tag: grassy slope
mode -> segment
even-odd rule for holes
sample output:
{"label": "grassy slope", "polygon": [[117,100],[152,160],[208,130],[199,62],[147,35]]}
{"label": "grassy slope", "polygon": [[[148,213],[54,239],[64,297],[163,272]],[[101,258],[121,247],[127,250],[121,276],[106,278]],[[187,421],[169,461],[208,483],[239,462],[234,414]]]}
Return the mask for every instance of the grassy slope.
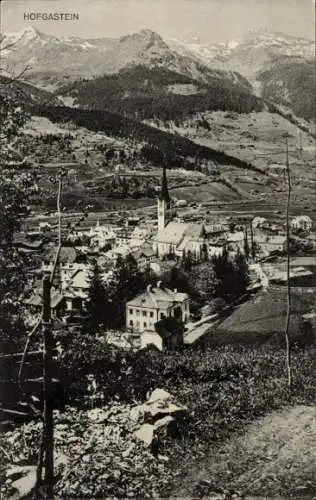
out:
{"label": "grassy slope", "polygon": [[281,494],[284,498],[312,498],[316,490],[315,470],[314,463],[316,448],[316,428],[315,407],[298,405],[293,407],[274,412],[252,424],[242,436],[230,440],[202,464],[200,470],[192,472],[185,480],[185,484],[178,494],[182,497],[187,497],[191,494],[192,480],[202,482],[206,480],[215,485],[211,489],[216,490],[216,486],[220,486],[230,490],[241,491],[247,496],[256,497],[275,498]]}
{"label": "grassy slope", "polygon": [[[269,165],[276,164],[285,165],[285,145],[284,134],[289,133],[289,161],[291,170],[293,187],[292,198],[292,204],[309,205],[314,196],[315,188],[315,174],[314,170],[315,148],[315,142],[308,133],[302,132],[300,136],[298,127],[276,114],[265,111],[259,113],[243,114],[218,112],[206,112],[202,115],[209,125],[209,130],[198,125],[201,115],[184,121],[178,128],[174,124],[170,124],[170,131],[182,135],[199,144],[224,151],[252,164],[269,174],[269,181],[254,172],[234,171],[228,167],[224,172],[236,186],[250,194],[263,193],[265,202],[283,203],[285,189],[283,176],[279,173],[269,169]],[[299,154],[300,137],[302,142],[302,155]]]}
{"label": "grassy slope", "polygon": [[[224,320],[219,326],[216,333],[212,337],[210,341],[216,343],[230,343],[232,340],[247,343],[264,342],[269,339],[272,342],[282,337],[285,326],[285,320],[287,307],[286,294],[286,287],[275,289],[270,289],[266,292],[262,292],[236,308],[229,317]],[[314,294],[308,292],[292,288],[292,305],[290,323],[290,333],[293,339],[297,337],[302,328],[301,315],[306,313],[311,312],[314,302]]]}
{"label": "grassy slope", "polygon": [[37,106],[32,108],[33,115],[48,117],[51,121],[65,123],[71,121],[77,125],[86,127],[89,130],[96,132],[100,131],[113,136],[128,138],[132,138],[139,141],[144,141],[158,147],[165,155],[167,159],[177,157],[197,157],[213,161],[219,164],[231,164],[241,168],[249,169],[253,168],[251,164],[208,146],[203,146],[183,137],[177,136],[150,126],[129,118],[105,111],[93,110],[82,110],[60,106],[52,107]]}

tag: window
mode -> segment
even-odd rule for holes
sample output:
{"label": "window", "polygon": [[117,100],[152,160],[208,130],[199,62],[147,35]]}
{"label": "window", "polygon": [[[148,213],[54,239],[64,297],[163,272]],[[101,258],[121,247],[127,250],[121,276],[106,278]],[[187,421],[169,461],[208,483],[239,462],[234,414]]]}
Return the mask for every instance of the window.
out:
{"label": "window", "polygon": [[129,325],[132,326],[133,326],[133,320],[130,320]]}
{"label": "window", "polygon": [[129,314],[133,315],[131,314],[133,314],[133,309],[129,309]]}
{"label": "window", "polygon": [[145,321],[144,323],[144,328],[148,327],[147,326],[147,323]]}
{"label": "window", "polygon": [[160,318],[161,320],[164,316],[164,313],[161,312],[160,314]]}
{"label": "window", "polygon": [[136,310],[136,316],[139,316],[140,312],[139,310]]}
{"label": "window", "polygon": [[150,311],[150,316],[152,319],[154,315],[153,311]]}
{"label": "window", "polygon": [[148,316],[147,315],[147,311],[142,311],[143,318],[144,317]]}

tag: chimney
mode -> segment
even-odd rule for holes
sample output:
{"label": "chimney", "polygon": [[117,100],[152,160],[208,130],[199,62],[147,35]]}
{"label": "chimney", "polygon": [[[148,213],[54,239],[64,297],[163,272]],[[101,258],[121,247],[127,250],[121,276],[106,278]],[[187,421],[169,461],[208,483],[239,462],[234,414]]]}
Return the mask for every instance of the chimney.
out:
{"label": "chimney", "polygon": [[157,288],[161,288],[162,282],[163,281],[158,281],[157,284]]}

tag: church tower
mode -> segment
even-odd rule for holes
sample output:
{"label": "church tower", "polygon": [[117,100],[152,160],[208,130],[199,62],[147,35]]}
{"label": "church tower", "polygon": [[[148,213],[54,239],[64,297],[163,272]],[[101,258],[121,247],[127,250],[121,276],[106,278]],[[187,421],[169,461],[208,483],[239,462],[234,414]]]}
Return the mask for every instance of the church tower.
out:
{"label": "church tower", "polygon": [[166,168],[164,164],[163,169],[161,188],[161,191],[158,197],[158,231],[162,229],[166,226],[170,219],[171,214],[170,199],[167,182]]}

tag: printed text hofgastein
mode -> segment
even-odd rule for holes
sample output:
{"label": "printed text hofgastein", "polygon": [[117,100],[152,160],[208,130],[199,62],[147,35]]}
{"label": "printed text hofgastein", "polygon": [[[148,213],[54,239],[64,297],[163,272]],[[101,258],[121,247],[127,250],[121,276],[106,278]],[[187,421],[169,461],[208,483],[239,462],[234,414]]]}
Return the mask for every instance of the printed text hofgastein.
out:
{"label": "printed text hofgastein", "polygon": [[73,13],[51,12],[25,12],[24,15],[24,20],[29,21],[70,21],[79,20],[79,14],[77,13]]}

